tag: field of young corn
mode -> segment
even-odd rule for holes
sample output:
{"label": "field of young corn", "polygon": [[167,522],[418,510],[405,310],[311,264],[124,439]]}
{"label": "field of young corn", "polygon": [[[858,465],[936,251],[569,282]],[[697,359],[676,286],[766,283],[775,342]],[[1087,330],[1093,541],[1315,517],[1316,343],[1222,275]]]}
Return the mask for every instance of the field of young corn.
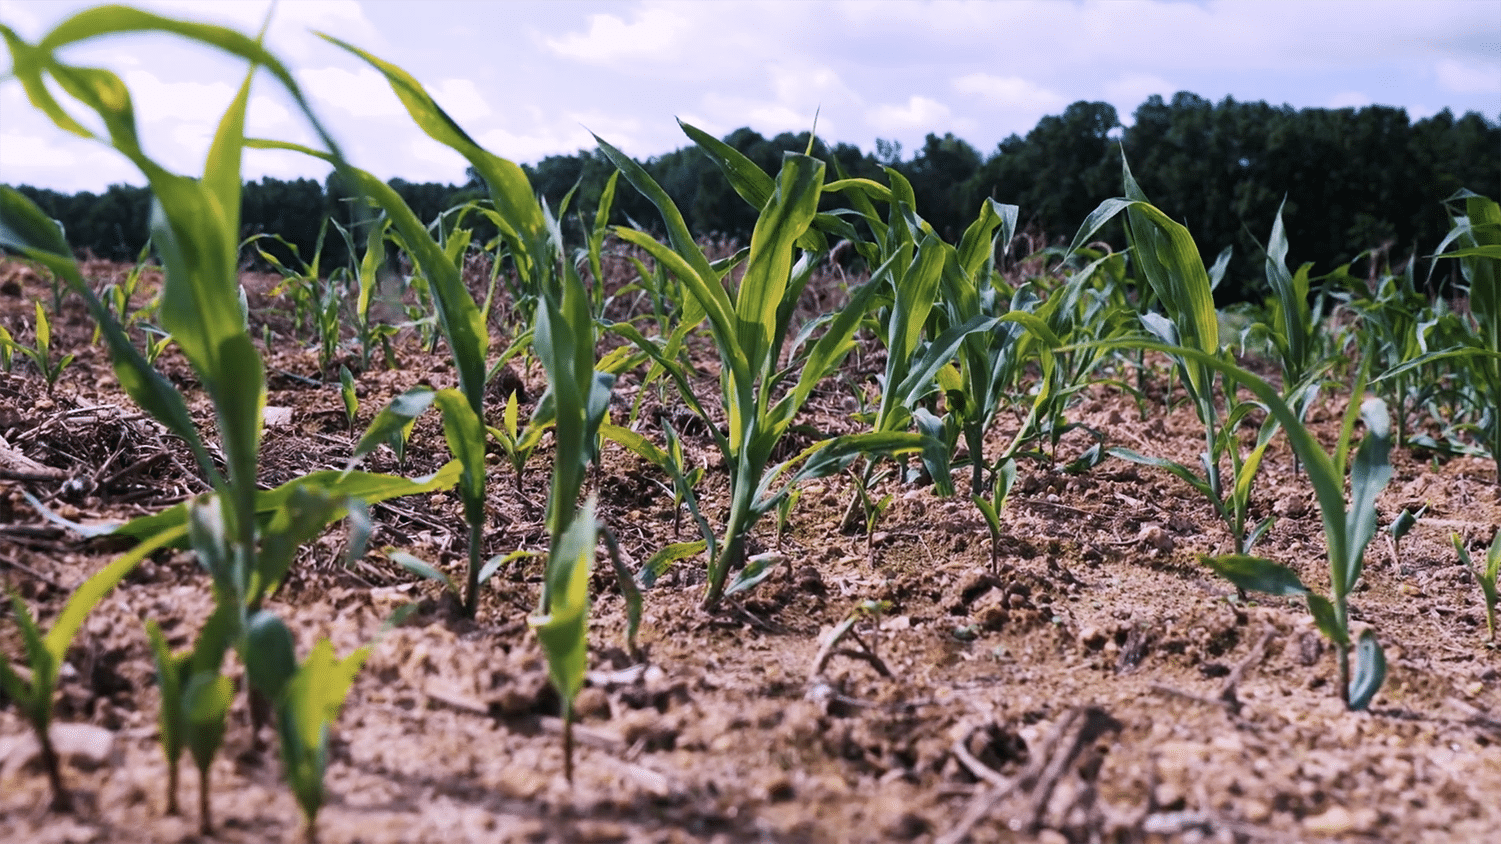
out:
{"label": "field of young corn", "polygon": [[[748,246],[697,240],[660,186],[602,137],[599,147],[619,168],[597,208],[546,207],[517,165],[479,146],[401,69],[325,35],[384,75],[418,126],[468,159],[490,197],[424,221],[323,132],[317,149],[242,134],[252,80],[300,95],[293,75],[253,37],[113,6],[86,11],[32,45],[1,25],[18,80],[61,130],[93,137],[54,97],[94,113],[108,143],[136,164],[155,194],[151,251],[134,267],[75,259],[60,228],[11,188],[0,193],[0,563],[0,841],[871,841],[1482,841],[1501,833],[1501,666],[1494,617],[1501,544],[1501,209],[1468,191],[1451,199],[1452,233],[1400,267],[1289,268],[1281,218],[1265,221],[1266,304],[1217,311],[1213,293],[1228,260],[1206,267],[1189,231],[1149,202],[1124,164],[1121,197],[1104,201],[1067,245],[1024,250],[1015,207],[988,200],[957,244],[926,226],[903,178],[849,179],[794,149],[772,175],[691,125],[682,128],[761,216]],[[200,174],[176,174],[140,149],[128,90],[112,71],[64,64],[58,48],[123,30],[192,39],[246,59],[249,69]],[[247,147],[323,158],[367,195],[352,224],[330,224],[359,263],[331,268],[309,254],[287,265],[263,250],[275,233],[240,241],[240,159]],[[607,224],[622,178],[659,207],[656,232]],[[501,232],[491,243],[472,236],[481,219]],[[258,254],[279,273],[240,272]],[[1097,239],[1120,221],[1125,243]]]}

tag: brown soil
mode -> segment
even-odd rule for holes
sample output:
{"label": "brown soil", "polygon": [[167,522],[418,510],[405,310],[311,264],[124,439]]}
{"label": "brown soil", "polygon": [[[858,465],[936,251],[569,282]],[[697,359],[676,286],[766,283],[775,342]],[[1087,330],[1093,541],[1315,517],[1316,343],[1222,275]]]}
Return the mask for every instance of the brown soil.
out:
{"label": "brown soil", "polygon": [[[1378,534],[1351,615],[1379,631],[1391,674],[1369,712],[1346,713],[1333,689],[1334,657],[1298,600],[1240,600],[1196,558],[1224,548],[1228,536],[1203,499],[1168,475],[1112,460],[1079,477],[1026,463],[1006,513],[999,572],[989,572],[989,533],[969,501],[898,486],[872,541],[838,527],[853,490],[846,477],[807,485],[781,546],[791,566],[713,616],[700,610],[702,562],[684,563],[646,595],[641,661],[626,655],[623,602],[606,564],[597,568],[589,684],[579,699],[577,781],[563,781],[557,704],[527,620],[538,594],[540,562],[512,564],[485,589],[477,621],[464,620],[453,601],[374,552],[350,567],[341,564],[342,527],[307,548],[273,605],[307,646],[328,635],[340,653],[377,640],[336,728],[318,837],[333,842],[1297,841],[1472,842],[1501,839],[1501,656],[1487,644],[1480,593],[1448,544],[1458,530],[1479,554],[1501,520],[1494,463],[1395,452],[1396,476],[1379,502],[1383,526],[1405,506],[1430,505],[1396,560]],[[194,842],[198,778],[185,760],[179,817],[164,814],[166,766],[156,739],[157,692],[142,620],[158,619],[176,648],[186,646],[212,605],[206,578],[189,552],[148,559],[92,613],[70,652],[57,704],[57,726],[86,723],[108,730],[104,754],[75,753],[62,770],[77,810],[56,815],[23,718],[0,700],[0,841]],[[51,469],[0,481],[0,581],[49,622],[73,588],[118,553],[46,523],[20,494],[26,489],[69,519],[110,521],[150,513],[203,488],[177,446],[123,394],[79,302],[70,298],[56,327],[55,348],[78,355],[51,393],[28,362],[0,376],[0,448]],[[301,344],[283,340],[268,353],[269,405],[290,409],[265,430],[264,483],[342,465],[352,445],[336,387]],[[241,699],[211,777],[217,841],[300,841],[304,831],[268,732],[258,752]],[[629,560],[638,563],[674,539],[672,503],[650,467],[612,445],[590,487]],[[1280,517],[1258,551],[1297,568],[1309,584],[1326,584],[1322,527],[1310,490],[1279,443],[1258,482],[1254,508]],[[1115,443],[1193,463],[1202,444],[1190,409],[1152,407],[1145,422],[1128,396],[1094,387],[1072,413]],[[373,547],[396,546],[459,573],[465,534],[456,494],[440,493],[376,505]],[[545,547],[546,444],[518,490],[503,463],[491,476],[488,553]],[[361,425],[392,395],[417,383],[452,384],[448,357],[399,344],[400,370],[361,373]],[[51,301],[47,283],[14,263],[0,266],[0,323],[30,343],[32,300]],[[887,613],[858,629],[877,657],[863,656],[852,638],[814,665],[831,630],[867,599],[890,601]],[[427,473],[448,459],[436,416],[418,423],[405,473]],[[710,462],[703,500],[712,519],[722,514],[725,480],[707,435],[684,432],[692,459]],[[848,427],[842,387],[815,397],[807,420],[828,431]],[[213,421],[189,368],[170,351],[162,360],[206,427]],[[1348,396],[1333,394],[1310,415],[1327,444]],[[257,335],[268,306],[266,278],[248,277]],[[15,624],[0,622],[0,651],[23,656]],[[851,379],[881,365],[873,348],[851,360]],[[1093,442],[1071,433],[1060,446],[1060,465]],[[536,366],[518,374],[533,402],[545,386]],[[417,611],[383,636],[381,622],[410,601]],[[123,268],[91,262],[87,275],[100,285]],[[368,468],[395,472],[394,458],[382,448]],[[622,379],[620,420],[638,381]],[[660,439],[651,400],[643,432]],[[764,548],[775,545],[770,522],[758,532]]]}

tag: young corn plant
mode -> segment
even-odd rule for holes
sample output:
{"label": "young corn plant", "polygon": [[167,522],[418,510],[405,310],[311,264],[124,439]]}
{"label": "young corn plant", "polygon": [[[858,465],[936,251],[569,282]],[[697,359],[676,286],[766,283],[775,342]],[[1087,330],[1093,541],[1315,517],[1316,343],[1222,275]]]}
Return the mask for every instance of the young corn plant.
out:
{"label": "young corn plant", "polygon": [[[1463,277],[1468,285],[1470,318],[1466,321],[1470,330],[1460,337],[1458,347],[1433,353],[1399,367],[1388,375],[1398,375],[1432,360],[1451,359],[1463,366],[1462,379],[1472,391],[1477,417],[1473,427],[1484,449],[1490,454],[1497,468],[1497,485],[1501,488],[1501,207],[1495,200],[1467,191],[1461,191],[1450,198],[1452,228],[1439,247],[1437,258],[1459,259]],[[1451,245],[1459,247],[1446,253]]]}
{"label": "young corn plant", "polygon": [[[330,150],[329,160],[342,167],[337,149],[307,105],[291,73],[255,39],[221,27],[182,22],[123,7],[102,7],[79,12],[33,46],[0,25],[18,77],[32,103],[63,130],[108,143],[140,168],[153,193],[152,237],[166,270],[159,312],[162,325],[189,361],[214,406],[226,471],[221,473],[202,442],[181,394],[132,347],[123,329],[83,281],[60,230],[31,203],[12,189],[0,188],[0,243],[43,263],[81,295],[108,342],[121,385],[133,399],[185,442],[214,490],[180,506],[119,529],[144,541],[125,561],[186,537],[211,579],[224,630],[200,637],[201,642],[227,641],[237,650],[250,681],[252,721],[258,722],[272,693],[263,679],[276,675],[264,650],[250,646],[247,623],[286,576],[298,546],[341,517],[364,513],[353,493],[371,477],[325,472],[299,478],[271,494],[256,491],[258,455],[265,391],[264,367],[248,333],[237,276],[243,128],[252,78],[264,68],[292,95]],[[77,42],[121,32],[169,32],[248,60],[251,67],[219,124],[201,178],[181,176],[164,169],[141,150],[129,91],[113,72],[59,61],[55,51]],[[195,729],[181,732],[204,772],[218,746],[214,724],[223,707],[191,705],[189,721],[203,717]],[[48,78],[99,117],[107,134],[101,138],[74,120],[55,98]],[[220,690],[213,647],[207,646],[184,692],[192,695],[200,680]],[[425,484],[387,478],[411,492]],[[163,705],[182,706],[169,695]],[[212,824],[204,812],[205,833]]]}
{"label": "young corn plant", "polygon": [[1308,301],[1310,285],[1309,274],[1312,264],[1306,262],[1295,272],[1290,272],[1285,262],[1289,247],[1282,214],[1286,199],[1277,211],[1265,251],[1266,278],[1274,294],[1271,304],[1271,320],[1258,326],[1271,340],[1277,351],[1281,368],[1284,393],[1304,415],[1317,396],[1317,381],[1324,368],[1318,358],[1318,336],[1314,313]]}
{"label": "young corn plant", "polygon": [[319,639],[301,665],[296,661],[293,637],[286,625],[272,613],[262,611],[249,618],[247,636],[253,649],[260,655],[252,681],[264,689],[273,703],[284,776],[305,816],[305,841],[314,844],[317,840],[316,817],[326,799],[323,781],[328,761],[329,729],[337,717],[357,673],[370,654],[370,646],[362,646],[343,659],[337,659],[329,639]]}
{"label": "young corn plant", "polygon": [[0,687],[36,732],[42,762],[52,791],[51,808],[55,811],[71,811],[73,802],[62,781],[60,760],[53,746],[49,732],[59,677],[69,647],[87,615],[121,579],[144,558],[181,537],[183,530],[161,533],[151,542],[143,543],[115,560],[85,581],[69,598],[50,630],[43,633],[20,596],[11,596],[14,617],[22,635],[27,661],[26,669],[14,665],[0,652]]}
{"label": "young corn plant", "polygon": [[[1270,385],[1232,376],[1255,393],[1281,421],[1314,486],[1323,517],[1329,561],[1330,584],[1328,598],[1307,588],[1292,569],[1260,557],[1239,554],[1205,559],[1206,564],[1240,588],[1275,594],[1304,597],[1319,629],[1337,648],[1339,692],[1349,710],[1365,710],[1385,679],[1386,660],[1374,632],[1368,628],[1352,641],[1348,615],[1348,597],[1362,574],[1365,550],[1376,531],[1376,498],[1393,474],[1387,457],[1391,446],[1389,415],[1384,402],[1377,398],[1358,399],[1364,394],[1365,376],[1358,377],[1335,451],[1327,454],[1281,398],[1270,395]],[[1367,432],[1351,458],[1351,438],[1357,417],[1363,420]],[[1343,478],[1349,470],[1352,501],[1345,507]],[[1357,661],[1352,675],[1350,653],[1356,651]]]}
{"label": "young corn plant", "polygon": [[3,350],[5,369],[10,370],[10,361],[14,352],[18,352],[31,360],[46,384],[49,395],[63,371],[74,361],[74,356],[71,352],[54,361],[51,351],[51,326],[41,301],[34,302],[35,322],[35,346],[27,346],[15,340],[8,330],[0,327],[0,346]]}
{"label": "young corn plant", "polygon": [[[1162,303],[1167,315],[1144,311],[1140,317],[1145,328],[1167,349],[1204,430],[1205,444],[1198,468],[1116,446],[1108,453],[1129,461],[1163,469],[1188,483],[1210,502],[1231,533],[1231,554],[1244,555],[1272,524],[1272,515],[1250,524],[1251,488],[1263,458],[1282,420],[1273,413],[1260,427],[1254,445],[1244,454],[1238,434],[1239,425],[1255,412],[1265,410],[1264,402],[1235,400],[1238,381],[1230,377],[1224,378],[1224,392],[1230,408],[1222,413],[1215,394],[1216,366],[1203,363],[1202,358],[1221,360],[1225,355],[1219,340],[1219,324],[1213,301],[1211,280],[1189,231],[1151,204],[1139,188],[1123,158],[1125,197],[1105,201],[1085,220],[1070,251],[1088,242],[1105,222],[1118,214],[1125,214],[1126,229],[1136,267]],[[1181,347],[1194,350],[1196,355],[1179,354]],[[1227,462],[1230,474],[1223,474]]]}
{"label": "young corn plant", "polygon": [[179,762],[183,750],[188,749],[199,772],[199,828],[202,835],[211,835],[213,827],[210,797],[210,767],[223,742],[227,727],[227,716],[234,694],[233,682],[220,672],[223,658],[232,647],[235,619],[227,605],[218,609],[204,625],[193,648],[174,654],[155,620],[147,620],[147,631],[157,666],[157,683],[162,700],[158,719],[161,745],[168,762],[168,780],[166,786],[166,813],[175,815],[180,813],[178,798]]}
{"label": "young corn plant", "polygon": [[1484,565],[1480,566],[1473,564],[1466,543],[1458,533],[1451,534],[1451,541],[1462,564],[1467,569],[1472,571],[1481,590],[1485,608],[1488,641],[1493,644],[1497,641],[1496,607],[1498,598],[1497,586],[1498,574],[1501,574],[1501,530],[1493,538],[1486,555]]}
{"label": "young corn plant", "polygon": [[[787,153],[775,181],[763,173],[732,184],[759,193],[771,182],[745,259],[746,271],[733,298],[722,273],[714,268],[690,236],[675,205],[641,167],[601,139],[600,148],[663,214],[672,246],[663,245],[645,232],[619,227],[617,237],[646,251],[678,278],[691,297],[685,305],[683,322],[668,341],[666,351],[627,325],[611,326],[653,358],[671,376],[686,404],[706,421],[730,469],[730,505],[721,541],[709,541],[709,576],[704,601],[705,609],[715,608],[725,594],[730,572],[745,566],[752,527],[800,480],[840,471],[860,452],[933,450],[928,438],[902,433],[858,434],[822,441],[790,461],[771,467],[772,455],[814,387],[842,361],[879,282],[873,281],[855,293],[854,301],[828,321],[826,330],[801,360],[797,356],[812,325],[801,331],[788,351],[792,364],[780,366],[795,305],[815,266],[816,256],[805,251],[795,260],[799,245],[816,241],[810,233],[824,185],[824,163],[810,156]],[[674,350],[690,329],[706,318],[721,362],[721,395],[729,430],[722,432],[699,403]],[[793,464],[807,461],[779,490],[772,486]],[[784,391],[778,388],[795,375],[796,380]]]}

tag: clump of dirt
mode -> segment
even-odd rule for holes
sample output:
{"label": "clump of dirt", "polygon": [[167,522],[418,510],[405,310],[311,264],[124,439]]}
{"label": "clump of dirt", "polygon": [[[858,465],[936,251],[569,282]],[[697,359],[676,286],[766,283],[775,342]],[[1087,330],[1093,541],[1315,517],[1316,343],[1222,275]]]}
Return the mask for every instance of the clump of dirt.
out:
{"label": "clump of dirt", "polygon": [[[471,622],[433,582],[416,580],[378,551],[345,566],[342,528],[307,546],[273,604],[305,648],[327,635],[339,653],[376,643],[335,728],[319,834],[322,842],[620,842],[1351,841],[1464,842],[1491,840],[1501,828],[1501,656],[1486,644],[1481,596],[1448,543],[1457,531],[1479,552],[1501,522],[1494,464],[1394,452],[1395,478],[1379,501],[1382,525],[1414,503],[1430,507],[1395,557],[1377,537],[1351,615],[1377,631],[1390,661],[1390,677],[1368,712],[1346,713],[1333,689],[1334,657],[1298,600],[1241,600],[1196,559],[1227,548],[1227,532],[1197,493],[1166,474],[1112,460],[1076,477],[1042,464],[1025,464],[1005,513],[996,569],[986,526],[969,501],[887,481],[894,499],[872,536],[840,530],[854,487],[842,476],[807,485],[783,538],[766,523],[756,540],[788,556],[786,569],[716,614],[701,612],[702,564],[680,563],[647,593],[639,659],[626,651],[624,603],[605,565],[596,576],[588,685],[579,698],[577,781],[563,781],[556,696],[526,619],[537,603],[541,562],[519,559],[494,578]],[[196,817],[164,815],[166,766],[157,742],[157,693],[142,619],[158,619],[175,647],[186,646],[213,605],[205,575],[189,552],[164,552],[145,562],[92,612],[69,653],[56,710],[76,812],[54,815],[27,723],[0,699],[0,841],[195,842]],[[51,391],[25,362],[0,377],[0,582],[50,622],[74,587],[119,552],[43,520],[22,493],[75,522],[117,521],[156,511],[204,488],[180,446],[122,393],[78,301],[67,298],[53,345],[78,357]],[[284,339],[266,350],[274,417],[264,436],[263,484],[343,465],[363,424],[391,397],[415,383],[453,384],[446,358],[400,336],[394,350],[400,369],[357,374],[362,410],[352,433],[336,385],[307,347]],[[242,695],[212,777],[218,841],[295,841],[303,832],[269,735],[252,736]],[[651,468],[611,445],[590,484],[629,564],[691,534]],[[1293,566],[1309,584],[1327,583],[1320,515],[1285,445],[1268,453],[1252,506],[1279,517],[1258,552]],[[1133,399],[1102,385],[1085,394],[1073,414],[1114,443],[1192,464],[1203,442],[1190,409],[1154,407],[1144,422]],[[456,494],[440,493],[375,504],[373,548],[396,546],[458,575],[466,535]],[[544,549],[548,446],[545,442],[518,483],[502,461],[490,477],[486,554]],[[639,418],[648,437],[668,418],[682,435],[691,462],[710,466],[701,497],[710,519],[722,514],[727,488],[710,439],[650,390]],[[31,301],[52,295],[44,278],[14,262],[0,266],[0,324],[29,342]],[[367,468],[419,476],[449,459],[437,418],[419,420],[403,465],[384,449]],[[850,430],[848,399],[831,388],[814,399],[807,423],[822,431]],[[546,387],[539,367],[516,362],[495,408],[514,390],[527,412]],[[162,360],[206,429],[213,419],[188,366],[169,351]],[[828,648],[834,628],[870,599],[889,605],[856,626],[858,637]],[[1332,393],[1310,416],[1325,442],[1333,440],[1345,396]],[[24,654],[14,623],[0,622],[0,651],[17,660]],[[1062,439],[1058,467],[1094,444],[1081,432]],[[882,364],[870,349],[850,359],[854,385]],[[618,386],[617,418],[629,413],[640,384],[628,375]],[[715,402],[714,366],[702,348],[701,402]],[[196,806],[196,779],[185,764],[181,802]],[[102,284],[124,270],[90,264],[89,275]],[[1147,373],[1159,395],[1170,388],[1167,368]],[[382,625],[410,603],[416,609],[392,630]]]}

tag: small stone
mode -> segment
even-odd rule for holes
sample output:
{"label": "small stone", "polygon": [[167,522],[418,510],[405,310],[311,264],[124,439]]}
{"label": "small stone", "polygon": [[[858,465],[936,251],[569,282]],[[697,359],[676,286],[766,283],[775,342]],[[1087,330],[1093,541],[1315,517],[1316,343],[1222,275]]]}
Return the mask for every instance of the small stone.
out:
{"label": "small stone", "polygon": [[1273,506],[1273,511],[1278,517],[1295,519],[1303,516],[1307,512],[1308,503],[1305,498],[1298,496],[1279,498]]}
{"label": "small stone", "polygon": [[[58,723],[51,726],[49,733],[55,752],[62,761],[86,771],[91,771],[110,763],[116,755],[115,733],[107,729],[89,724]],[[8,777],[21,768],[40,759],[40,747],[32,732],[11,743],[0,764],[0,779]]]}
{"label": "small stone", "polygon": [[1162,526],[1154,523],[1150,523],[1142,526],[1136,538],[1137,542],[1165,554],[1171,552],[1175,546],[1175,540]]}
{"label": "small stone", "polygon": [[574,702],[574,708],[582,720],[588,720],[592,719],[607,720],[610,716],[610,702],[608,696],[602,689],[591,686],[579,691]]}
{"label": "small stone", "polygon": [[1035,841],[1039,844],[1069,844],[1069,839],[1062,833],[1056,830],[1050,829],[1043,829],[1036,836]]}
{"label": "small stone", "polygon": [[931,831],[932,827],[929,821],[921,816],[911,812],[907,812],[902,815],[888,830],[892,838],[898,840],[912,840]]}
{"label": "small stone", "polygon": [[591,844],[605,844],[605,842],[615,842],[627,840],[628,835],[624,826],[613,821],[583,820],[574,827],[571,840],[579,842],[587,842]]}
{"label": "small stone", "polygon": [[1313,834],[1334,836],[1349,833],[1356,827],[1356,821],[1354,817],[1346,808],[1335,806],[1318,815],[1304,818],[1302,824],[1306,831]]}
{"label": "small stone", "polygon": [[1003,629],[1010,615],[1001,596],[993,593],[978,601],[971,613],[976,622],[982,629],[993,631]]}
{"label": "small stone", "polygon": [[1104,631],[1098,627],[1094,626],[1084,626],[1079,633],[1079,640],[1088,650],[1099,650],[1105,643],[1107,637]]}
{"label": "small stone", "polygon": [[785,802],[791,800],[795,797],[796,791],[792,782],[784,773],[772,777],[763,784],[762,791],[767,802]]}
{"label": "small stone", "polygon": [[1249,798],[1245,803],[1242,810],[1242,815],[1246,821],[1255,824],[1264,823],[1271,818],[1272,811],[1270,805],[1264,801]]}

